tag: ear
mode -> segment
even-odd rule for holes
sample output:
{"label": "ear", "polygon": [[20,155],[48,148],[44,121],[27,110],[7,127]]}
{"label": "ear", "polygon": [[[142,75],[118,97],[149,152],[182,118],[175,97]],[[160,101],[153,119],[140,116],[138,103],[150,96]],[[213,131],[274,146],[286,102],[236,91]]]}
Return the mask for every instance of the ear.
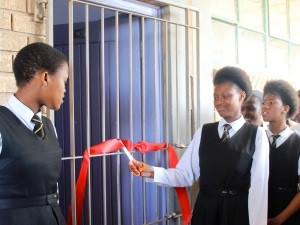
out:
{"label": "ear", "polygon": [[242,101],[243,103],[246,97],[246,95],[245,91],[241,91],[240,94],[240,98]]}
{"label": "ear", "polygon": [[289,105],[284,105],[284,107],[283,105],[284,109],[282,113],[287,114],[288,113],[290,109]]}
{"label": "ear", "polygon": [[48,72],[47,71],[43,71],[42,74],[42,82],[43,86],[47,87],[48,86],[49,76]]}

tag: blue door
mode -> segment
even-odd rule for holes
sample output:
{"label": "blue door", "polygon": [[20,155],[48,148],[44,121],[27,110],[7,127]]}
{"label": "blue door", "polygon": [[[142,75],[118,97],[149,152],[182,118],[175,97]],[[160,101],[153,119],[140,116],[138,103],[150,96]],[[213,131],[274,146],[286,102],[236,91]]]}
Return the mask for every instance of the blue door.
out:
{"label": "blue door", "polygon": [[[111,18],[105,20],[105,65],[105,102],[102,101],[101,62],[100,21],[90,22],[90,66],[90,90],[91,134],[90,141],[92,146],[102,141],[104,136],[106,140],[118,137],[116,125],[119,121],[119,138],[130,139],[130,128],[133,128],[133,143],[143,139],[152,142],[160,142],[164,141],[163,112],[163,85],[159,65],[155,69],[153,61],[159,59],[160,51],[154,51],[154,43],[153,36],[154,24],[153,20],[145,20],[145,53],[144,57],[145,65],[145,72],[142,76],[141,33],[141,19],[133,16],[132,25],[132,71],[133,121],[130,125],[130,90],[128,49],[129,37],[128,15],[120,15],[119,20],[119,37],[118,41],[119,67],[119,89],[120,93],[119,104],[119,120],[116,113],[117,98],[116,93],[116,59],[115,20]],[[118,224],[118,217],[121,217],[121,225],[132,224],[131,215],[134,214],[134,224],[140,224],[162,218],[166,215],[166,192],[164,188],[159,188],[152,184],[146,183],[140,178],[133,178],[128,169],[128,159],[124,156],[111,155],[104,158],[100,156],[91,158],[91,189],[92,203],[91,208],[92,224],[102,224],[106,217],[106,224]],[[74,74],[75,144],[76,156],[82,156],[87,145],[86,140],[86,77],[85,66],[86,61],[84,23],[74,24],[75,35],[74,40]],[[63,157],[70,157],[69,106],[69,96],[68,89],[61,109],[55,113],[55,123],[59,141],[63,149]],[[70,171],[70,161],[67,159],[63,161],[62,175],[59,183],[60,203],[63,213],[67,217],[71,196]],[[68,24],[54,26],[54,40],[56,48],[68,55]],[[164,165],[165,159],[165,153],[148,153],[146,157],[148,163],[152,165],[156,163]],[[88,224],[88,207],[84,207],[83,224]],[[81,164],[80,158],[76,162],[76,170],[78,175]],[[102,116],[105,116],[105,133],[102,133]],[[117,198],[117,191],[119,187],[121,191],[121,202]],[[134,153],[135,158],[142,160],[142,154]],[[120,185],[116,178],[118,169],[120,173]],[[105,115],[101,111],[102,104],[105,104]],[[130,194],[133,187],[134,193],[132,203]],[[121,203],[121,215],[116,211]],[[102,173],[104,164],[106,173]],[[104,193],[103,184],[105,184],[106,192]]]}

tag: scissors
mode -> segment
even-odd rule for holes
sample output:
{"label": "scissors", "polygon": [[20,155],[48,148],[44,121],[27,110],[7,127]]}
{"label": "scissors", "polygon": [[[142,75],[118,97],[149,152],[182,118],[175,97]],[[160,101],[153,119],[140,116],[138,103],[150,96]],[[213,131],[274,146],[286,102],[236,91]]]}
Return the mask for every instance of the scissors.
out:
{"label": "scissors", "polygon": [[[125,146],[123,146],[122,149],[125,153],[129,160],[129,161],[133,161],[135,159],[133,157]],[[143,172],[145,170],[146,166],[146,164],[142,162],[142,166],[141,166],[138,168],[139,172]]]}

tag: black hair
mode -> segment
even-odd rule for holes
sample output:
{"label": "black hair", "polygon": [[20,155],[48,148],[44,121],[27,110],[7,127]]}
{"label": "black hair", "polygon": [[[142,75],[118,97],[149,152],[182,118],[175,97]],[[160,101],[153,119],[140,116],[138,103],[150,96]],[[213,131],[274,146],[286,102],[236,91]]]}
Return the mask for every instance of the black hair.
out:
{"label": "black hair", "polygon": [[243,91],[246,93],[246,97],[244,100],[244,102],[248,101],[251,96],[252,92],[252,86],[249,78],[246,72],[240,68],[227,66],[219,70],[216,74],[213,81],[214,86],[215,86],[222,83],[228,82],[232,83],[236,85]]}
{"label": "black hair", "polygon": [[257,90],[253,90],[252,95],[251,97],[255,97],[256,98],[261,102],[263,101],[263,93],[261,91]]}
{"label": "black hair", "polygon": [[297,91],[298,97],[299,99],[300,97],[300,90]]}
{"label": "black hair", "polygon": [[287,114],[287,118],[291,118],[294,114],[298,112],[298,98],[296,90],[293,88],[291,84],[284,80],[272,80],[274,81],[269,81],[265,84],[264,89],[264,96],[267,94],[272,94],[276,95],[280,97],[284,105],[288,105],[290,108],[289,112]]}
{"label": "black hair", "polygon": [[54,74],[64,63],[68,63],[68,60],[65,55],[53,47],[47,44],[41,42],[37,42],[28,45],[21,49],[15,57],[13,65],[13,69],[16,81],[16,85],[19,87],[25,85],[33,78],[37,71],[44,69],[50,74]]}

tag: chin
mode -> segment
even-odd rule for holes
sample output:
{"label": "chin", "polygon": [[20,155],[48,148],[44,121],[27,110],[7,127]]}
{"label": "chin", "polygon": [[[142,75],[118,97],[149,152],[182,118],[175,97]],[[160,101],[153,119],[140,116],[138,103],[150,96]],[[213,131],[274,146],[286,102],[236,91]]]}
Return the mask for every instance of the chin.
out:
{"label": "chin", "polygon": [[52,110],[56,110],[55,111],[60,109],[61,105],[60,105],[56,107]]}
{"label": "chin", "polygon": [[50,107],[47,107],[50,109],[55,111],[60,109],[61,105],[61,104],[57,105],[54,105]]}

